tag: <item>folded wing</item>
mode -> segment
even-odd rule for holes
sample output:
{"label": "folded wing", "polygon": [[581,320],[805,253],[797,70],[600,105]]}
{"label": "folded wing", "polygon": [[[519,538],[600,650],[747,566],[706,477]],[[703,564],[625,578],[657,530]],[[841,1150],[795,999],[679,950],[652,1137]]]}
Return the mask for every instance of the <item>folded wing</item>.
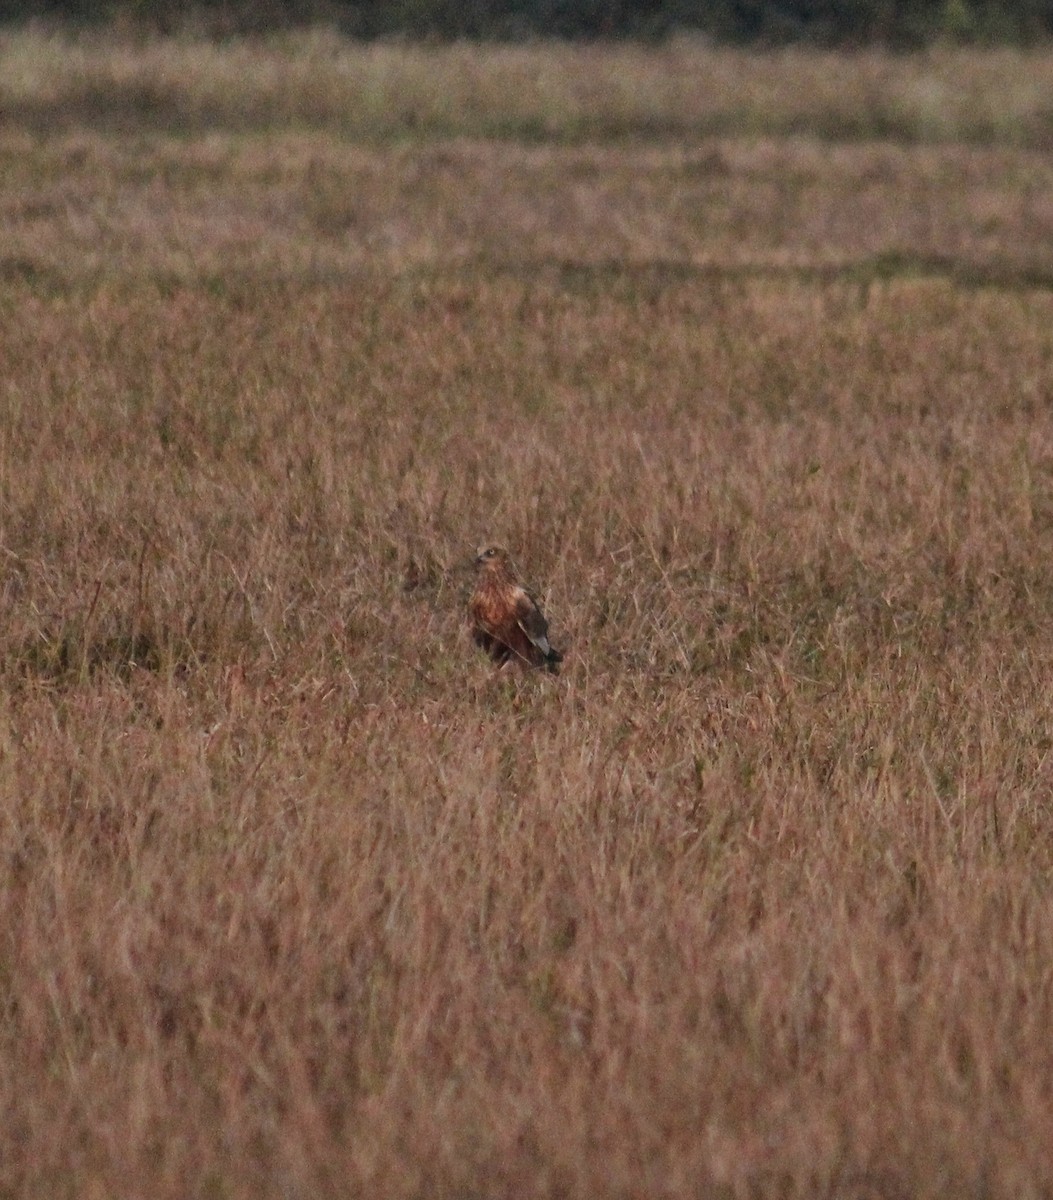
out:
{"label": "folded wing", "polygon": [[517,627],[550,670],[555,670],[555,665],[561,661],[562,657],[551,645],[548,638],[548,625],[538,605],[526,591],[521,588],[517,590],[515,616]]}

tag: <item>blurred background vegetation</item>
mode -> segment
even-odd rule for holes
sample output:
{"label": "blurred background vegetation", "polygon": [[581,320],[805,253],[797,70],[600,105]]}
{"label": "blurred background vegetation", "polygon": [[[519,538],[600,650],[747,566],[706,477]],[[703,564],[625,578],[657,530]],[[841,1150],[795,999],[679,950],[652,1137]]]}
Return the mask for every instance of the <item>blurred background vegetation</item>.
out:
{"label": "blurred background vegetation", "polygon": [[505,40],[555,36],[576,39],[639,37],[657,38],[683,32],[696,32],[722,41],[773,45],[799,42],[839,47],[875,44],[904,49],[921,48],[934,42],[1030,44],[1047,39],[1053,31],[1053,0],[109,0],[0,0],[0,21],[57,20],[93,24],[114,22],[168,33],[187,30],[221,36],[262,32],[324,22],[358,37],[469,38]]}

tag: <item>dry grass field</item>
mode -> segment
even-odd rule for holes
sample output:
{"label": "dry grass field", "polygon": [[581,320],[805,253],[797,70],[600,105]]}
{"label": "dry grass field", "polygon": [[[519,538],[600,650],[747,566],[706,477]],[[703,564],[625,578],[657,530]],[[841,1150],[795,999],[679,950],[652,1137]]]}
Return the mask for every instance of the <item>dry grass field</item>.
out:
{"label": "dry grass field", "polygon": [[[1033,1198],[1053,1196],[1053,169],[1053,54],[749,55],[687,43],[661,48],[355,48],[328,35],[216,46],[5,34],[0,49],[0,1197],[401,1198]],[[560,676],[495,671],[469,643],[462,620],[475,545],[504,540],[542,600],[566,662]]]}

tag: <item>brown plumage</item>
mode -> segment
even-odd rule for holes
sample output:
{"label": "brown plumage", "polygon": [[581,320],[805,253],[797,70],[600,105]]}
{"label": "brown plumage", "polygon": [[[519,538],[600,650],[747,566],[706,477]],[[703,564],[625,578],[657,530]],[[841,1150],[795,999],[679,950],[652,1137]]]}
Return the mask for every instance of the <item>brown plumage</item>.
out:
{"label": "brown plumage", "polygon": [[513,660],[524,666],[542,667],[555,674],[563,657],[549,644],[547,623],[535,599],[517,582],[508,553],[503,547],[490,545],[480,549],[475,560],[477,579],[469,604],[473,640],[499,665]]}

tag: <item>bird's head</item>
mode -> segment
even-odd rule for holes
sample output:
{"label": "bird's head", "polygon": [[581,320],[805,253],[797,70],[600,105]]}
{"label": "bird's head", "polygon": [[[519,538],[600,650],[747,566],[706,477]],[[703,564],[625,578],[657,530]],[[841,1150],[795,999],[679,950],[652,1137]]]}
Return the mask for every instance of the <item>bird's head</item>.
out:
{"label": "bird's head", "polygon": [[489,544],[480,547],[475,557],[474,564],[477,571],[482,572],[500,573],[511,571],[511,561],[507,550],[499,545]]}

